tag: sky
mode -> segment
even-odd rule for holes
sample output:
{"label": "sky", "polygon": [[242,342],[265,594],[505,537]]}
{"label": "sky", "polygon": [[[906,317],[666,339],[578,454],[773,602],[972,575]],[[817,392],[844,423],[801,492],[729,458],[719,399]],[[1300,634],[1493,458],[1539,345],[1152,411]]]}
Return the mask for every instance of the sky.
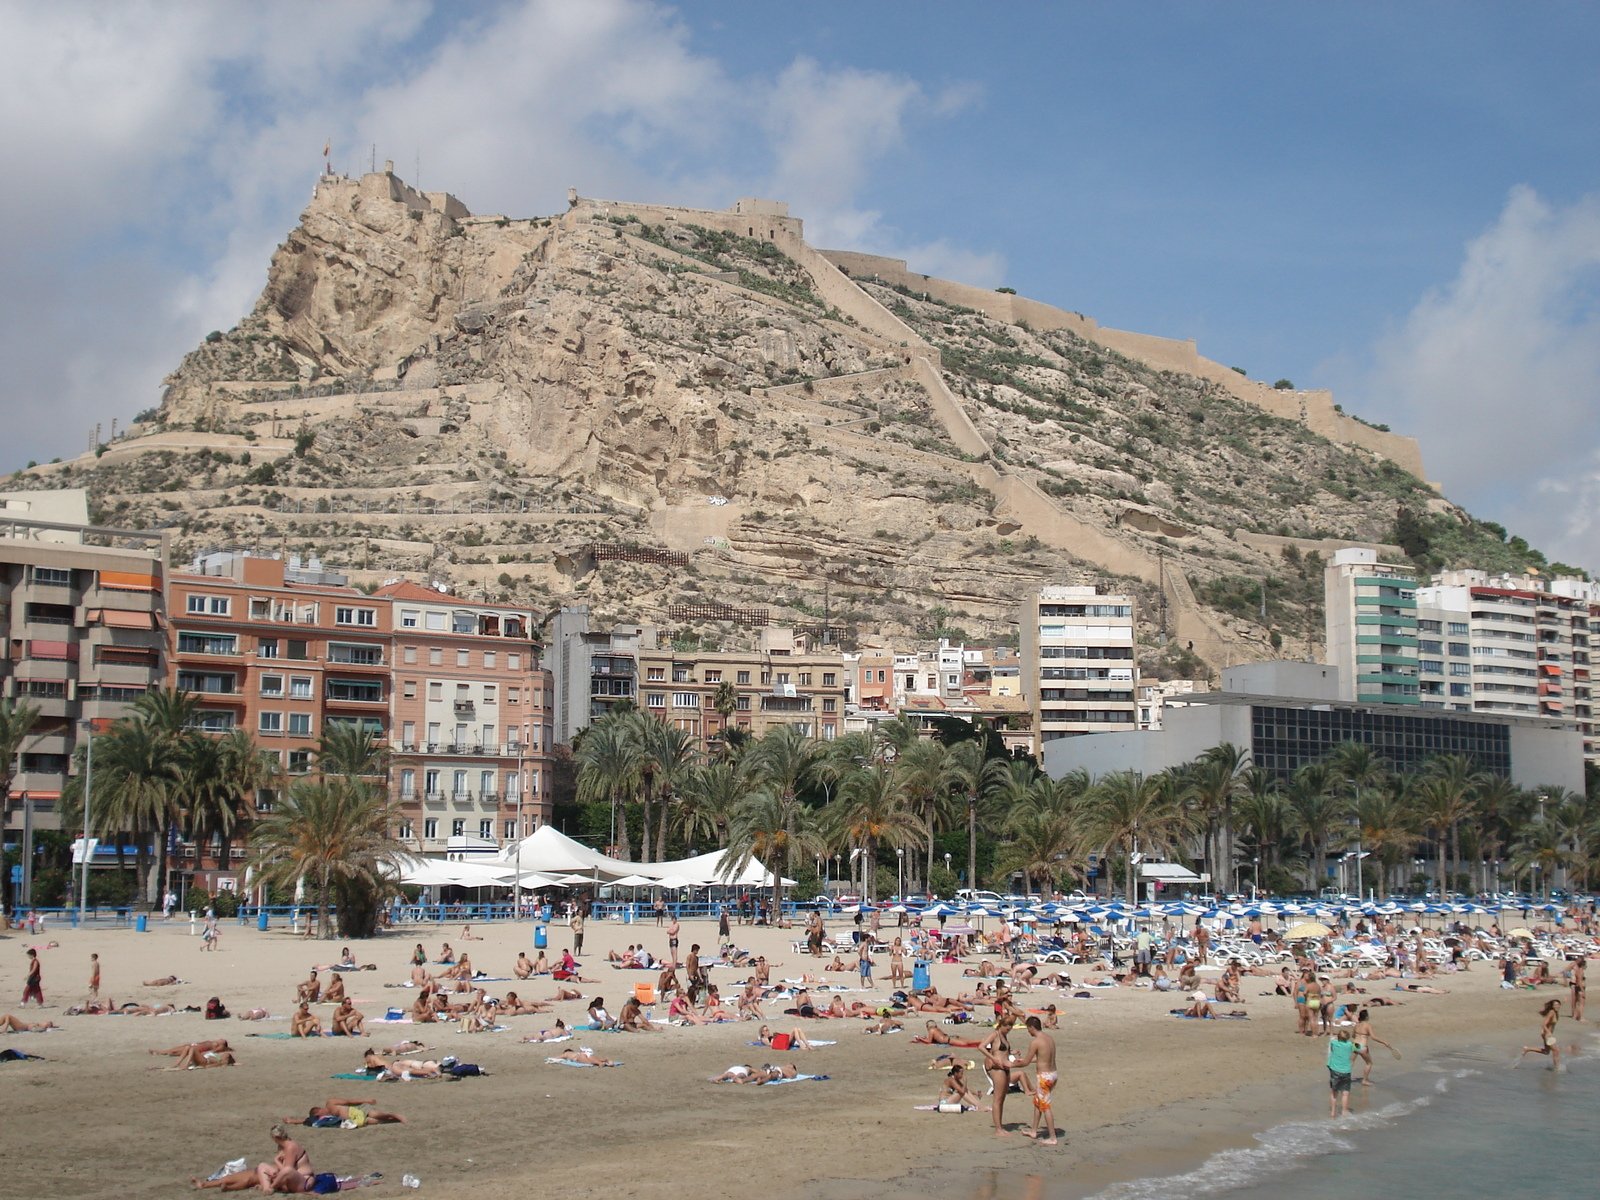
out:
{"label": "sky", "polygon": [[253,306],[274,247],[296,223],[331,140],[334,168],[354,174],[388,158],[408,181],[457,194],[473,211],[529,216],[562,211],[568,185],[586,195],[718,207],[750,194],[786,200],[815,245],[903,256],[916,271],[1016,290],[1120,328],[1197,341],[1201,353],[1265,380],[1331,388],[1345,409],[1419,438],[1429,477],[1478,516],[1498,520],[1556,558],[1600,570],[1600,50],[1600,6],[1582,3],[1081,3],[982,5],[949,2],[651,3],[646,0],[138,3],[48,5],[0,0],[0,130],[9,183],[0,193],[0,397],[12,465],[82,452],[95,430],[158,404],[162,378],[209,329],[228,328]]}

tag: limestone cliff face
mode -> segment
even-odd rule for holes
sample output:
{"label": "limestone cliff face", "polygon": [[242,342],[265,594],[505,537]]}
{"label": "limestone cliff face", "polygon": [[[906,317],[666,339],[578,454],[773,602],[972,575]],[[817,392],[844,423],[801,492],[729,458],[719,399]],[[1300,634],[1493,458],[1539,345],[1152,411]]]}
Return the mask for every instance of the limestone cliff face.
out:
{"label": "limestone cliff face", "polygon": [[[40,472],[40,482],[88,483],[102,519],[178,526],[177,553],[228,545],[306,551],[372,581],[403,570],[548,605],[583,597],[602,612],[685,627],[674,608],[714,602],[769,607],[776,622],[830,622],[844,632],[1008,634],[1022,593],[1042,582],[1097,582],[1139,595],[1150,666],[1194,670],[1188,647],[1212,668],[1274,652],[1317,652],[1321,550],[1387,538],[1398,504],[1442,506],[1419,481],[1370,449],[1330,441],[1208,379],[1124,356],[1062,323],[1046,329],[892,281],[852,278],[801,241],[799,221],[586,201],[545,220],[473,216],[452,196],[419,193],[387,173],[325,180],[271,262],[267,284],[249,317],[191,352],[168,380],[159,418],[92,458]],[[592,542],[665,547],[689,553],[687,569],[593,560]],[[1242,595],[1267,575],[1274,603],[1266,622]]]}

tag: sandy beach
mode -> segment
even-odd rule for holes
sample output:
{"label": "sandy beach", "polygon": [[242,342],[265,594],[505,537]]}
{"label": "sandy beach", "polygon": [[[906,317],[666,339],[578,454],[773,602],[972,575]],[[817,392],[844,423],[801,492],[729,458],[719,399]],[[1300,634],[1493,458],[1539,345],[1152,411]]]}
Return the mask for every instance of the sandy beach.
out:
{"label": "sandy beach", "polygon": [[[530,1186],[568,1196],[730,1197],[969,1196],[989,1173],[1037,1173],[1083,1185],[1161,1170],[1284,1118],[1326,1115],[1325,1042],[1294,1035],[1292,1009],[1265,978],[1245,978],[1247,1021],[1195,1021],[1170,1018],[1178,996],[1118,987],[1079,1001],[1042,988],[1021,998],[1032,1008],[1057,1003],[1062,1082],[1054,1095],[1067,1143],[1053,1148],[992,1136],[988,1113],[940,1114],[915,1110],[934,1101],[941,1076],[926,1069],[938,1048],[911,1044],[907,1033],[865,1037],[860,1020],[801,1021],[767,1008],[774,1029],[795,1026],[839,1044],[796,1053],[753,1047],[754,1025],[737,1023],[643,1034],[581,1033],[575,1041],[626,1064],[614,1070],[547,1065],[552,1048],[517,1041],[563,1016],[569,1024],[585,1020],[585,1001],[559,1003],[552,1014],[510,1018],[510,1032],[464,1036],[448,1025],[370,1024],[390,1006],[405,1007],[415,992],[383,986],[406,980],[412,948],[420,940],[433,957],[446,940],[494,975],[509,975],[518,949],[533,950],[529,924],[472,927],[484,940],[463,944],[459,925],[405,927],[380,939],[352,944],[357,960],[379,968],[345,975],[348,990],[369,1019],[368,1039],[274,1040],[288,1022],[206,1022],[198,1012],[149,1017],[72,1017],[63,1013],[86,996],[91,951],[102,958],[102,997],[200,1006],[216,994],[235,1012],[255,1006],[285,1016],[311,965],[334,961],[341,945],[224,922],[220,951],[205,954],[188,921],[152,922],[150,930],[50,927],[38,937],[15,931],[0,940],[0,1011],[59,1022],[62,1032],[0,1035],[0,1042],[49,1061],[0,1064],[6,1104],[7,1191],[24,1196],[149,1197],[177,1195],[230,1159],[270,1159],[269,1125],[331,1097],[367,1097],[407,1118],[407,1125],[303,1132],[315,1169],[347,1174],[383,1173],[385,1190],[412,1173],[426,1193],[488,1200],[526,1195]],[[1438,980],[1449,996],[1398,995],[1387,980],[1361,985],[1404,1004],[1374,1012],[1376,1030],[1404,1052],[1408,1068],[1435,1051],[1533,1036],[1537,1003],[1566,989],[1502,992],[1492,963]],[[409,1036],[492,1073],[485,1079],[376,1084],[330,1078],[358,1068],[365,1045],[386,1046]],[[609,968],[604,953],[640,941],[655,954],[668,949],[662,928],[590,921],[586,938],[584,997],[604,996],[612,1013],[649,973]],[[822,966],[790,948],[796,931],[734,926],[734,942],[771,959],[773,981]],[[234,1068],[171,1072],[147,1050],[227,1036],[240,1056]],[[769,1087],[713,1085],[708,1078],[739,1062],[793,1061],[828,1081]],[[20,1011],[26,947],[41,946],[47,1009]],[[1382,1103],[1384,1075],[1402,1069],[1379,1049],[1372,1088],[1356,1088],[1356,1108]],[[959,966],[934,964],[933,984],[946,995],[970,988]],[[487,987],[545,1000],[554,986],[543,977]],[[681,942],[715,946],[714,923],[685,922]],[[710,974],[730,1002],[746,970],[719,967]],[[1025,1097],[1010,1097],[1006,1124],[1025,1129],[1032,1114]],[[560,923],[549,928],[552,952],[572,944]],[[174,973],[185,983],[146,989],[139,981]],[[874,995],[888,995],[884,960]],[[854,988],[855,975],[834,974],[828,980]]]}

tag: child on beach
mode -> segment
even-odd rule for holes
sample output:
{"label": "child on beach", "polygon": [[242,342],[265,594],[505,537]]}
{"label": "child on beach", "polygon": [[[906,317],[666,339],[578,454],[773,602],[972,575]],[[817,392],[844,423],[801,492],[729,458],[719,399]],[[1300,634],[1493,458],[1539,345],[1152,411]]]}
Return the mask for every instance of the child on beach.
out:
{"label": "child on beach", "polygon": [[1330,1097],[1330,1118],[1349,1115],[1349,1108],[1355,1048],[1349,1028],[1341,1028],[1329,1044],[1326,1062],[1329,1075]]}

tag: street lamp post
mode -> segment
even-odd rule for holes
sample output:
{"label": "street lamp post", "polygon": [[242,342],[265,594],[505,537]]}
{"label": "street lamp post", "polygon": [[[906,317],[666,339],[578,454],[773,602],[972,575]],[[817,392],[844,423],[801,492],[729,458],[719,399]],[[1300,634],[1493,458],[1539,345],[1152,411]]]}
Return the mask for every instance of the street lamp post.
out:
{"label": "street lamp post", "polygon": [[952,854],[947,851],[944,855],[947,876],[950,872],[952,858]]}
{"label": "street lamp post", "polygon": [[904,895],[904,848],[897,848],[897,898],[903,901]]}
{"label": "street lamp post", "polygon": [[80,864],[79,926],[82,927],[86,919],[87,897],[90,856],[90,834],[91,820],[93,725],[92,721],[84,721],[83,726],[86,733],[86,758],[83,794],[84,817]]}
{"label": "street lamp post", "polygon": [[1260,894],[1259,877],[1260,860],[1259,856],[1255,856],[1253,860],[1254,876],[1253,891],[1253,895],[1252,899],[1258,899]]}
{"label": "street lamp post", "polygon": [[1364,896],[1364,883],[1362,863],[1362,828],[1359,816],[1355,819],[1356,839],[1356,879],[1357,883],[1356,894],[1358,900]]}

